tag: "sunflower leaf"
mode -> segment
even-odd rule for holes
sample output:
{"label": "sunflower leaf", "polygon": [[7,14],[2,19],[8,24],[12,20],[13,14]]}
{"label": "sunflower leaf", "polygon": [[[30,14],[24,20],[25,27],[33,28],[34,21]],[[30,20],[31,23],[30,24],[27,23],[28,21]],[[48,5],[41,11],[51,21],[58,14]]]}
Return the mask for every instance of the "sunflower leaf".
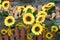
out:
{"label": "sunflower leaf", "polygon": [[6,17],[10,14],[6,11],[3,11],[2,14],[2,16]]}
{"label": "sunflower leaf", "polygon": [[32,13],[30,8],[28,8],[27,13]]}
{"label": "sunflower leaf", "polygon": [[30,35],[33,37],[35,34],[31,32]]}

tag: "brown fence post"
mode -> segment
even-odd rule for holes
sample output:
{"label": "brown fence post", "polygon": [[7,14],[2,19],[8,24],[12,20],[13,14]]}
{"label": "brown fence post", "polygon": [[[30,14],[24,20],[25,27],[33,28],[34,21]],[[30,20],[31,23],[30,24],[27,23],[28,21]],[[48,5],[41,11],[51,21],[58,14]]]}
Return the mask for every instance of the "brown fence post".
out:
{"label": "brown fence post", "polygon": [[2,37],[0,33],[0,40],[2,40]]}
{"label": "brown fence post", "polygon": [[25,32],[23,28],[21,31],[21,40],[25,40]]}
{"label": "brown fence post", "polygon": [[14,36],[12,36],[14,35],[10,36],[10,40],[14,40]]}
{"label": "brown fence post", "polygon": [[53,36],[51,40],[56,40],[55,35],[56,37],[56,32],[52,32]]}
{"label": "brown fence post", "polygon": [[[30,35],[30,27],[25,31],[27,31],[25,36],[27,37],[28,35],[29,33]],[[25,39],[28,40],[27,38]]]}
{"label": "brown fence post", "polygon": [[43,37],[42,34],[38,36],[38,40],[42,40]]}
{"label": "brown fence post", "polygon": [[30,32],[30,26],[27,30],[27,36]]}
{"label": "brown fence post", "polygon": [[36,40],[36,36],[35,37],[34,35],[33,40]]}
{"label": "brown fence post", "polygon": [[16,40],[20,40],[19,34],[18,27],[15,27],[15,32]]}
{"label": "brown fence post", "polygon": [[3,35],[4,40],[8,40],[8,37],[7,33],[4,37]]}

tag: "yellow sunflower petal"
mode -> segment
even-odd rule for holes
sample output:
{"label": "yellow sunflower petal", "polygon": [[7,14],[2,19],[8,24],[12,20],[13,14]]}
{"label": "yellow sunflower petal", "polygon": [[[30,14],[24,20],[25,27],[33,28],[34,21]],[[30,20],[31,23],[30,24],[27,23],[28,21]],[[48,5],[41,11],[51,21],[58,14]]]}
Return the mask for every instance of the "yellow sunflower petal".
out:
{"label": "yellow sunflower petal", "polygon": [[43,6],[42,7],[42,11],[45,11],[50,9],[52,7],[45,5]]}
{"label": "yellow sunflower petal", "polygon": [[42,32],[43,28],[40,24],[36,23],[38,24],[34,24],[31,30],[35,35],[40,35]]}
{"label": "yellow sunflower petal", "polygon": [[13,34],[11,29],[9,29],[7,30],[8,36],[12,36]]}
{"label": "yellow sunflower petal", "polygon": [[40,17],[39,15],[36,19],[36,23],[43,23],[45,20],[45,16],[40,15]]}
{"label": "yellow sunflower petal", "polygon": [[54,36],[50,33],[52,32],[48,32],[46,35],[46,38],[50,39]]}
{"label": "yellow sunflower petal", "polygon": [[47,14],[45,11],[39,11],[37,15],[40,16],[40,15],[44,15],[46,18]]}
{"label": "yellow sunflower petal", "polygon": [[56,3],[51,2],[46,5],[50,7],[55,6],[55,4]]}
{"label": "yellow sunflower petal", "polygon": [[5,25],[10,27],[11,26],[15,23],[15,20],[13,16],[9,16],[5,18],[4,23]]}
{"label": "yellow sunflower petal", "polygon": [[1,32],[2,35],[4,35],[8,32],[7,31],[6,29],[2,29]]}
{"label": "yellow sunflower petal", "polygon": [[2,4],[0,4],[0,10],[2,8]]}
{"label": "yellow sunflower petal", "polygon": [[23,22],[26,24],[33,24],[35,19],[33,15],[34,14],[28,13],[26,13],[23,17]]}
{"label": "yellow sunflower petal", "polygon": [[58,27],[56,26],[52,26],[51,29],[51,31],[57,32],[58,31]]}
{"label": "yellow sunflower petal", "polygon": [[36,10],[35,8],[30,5],[28,5],[25,9],[24,7],[25,14],[29,8],[31,9],[32,13]]}
{"label": "yellow sunflower petal", "polygon": [[29,34],[28,33],[27,38],[29,40],[33,40],[31,35]]}
{"label": "yellow sunflower petal", "polygon": [[20,14],[22,8],[23,10],[24,8],[24,6],[17,6],[17,9]]}
{"label": "yellow sunflower petal", "polygon": [[8,10],[9,6],[10,6],[10,2],[8,1],[4,1],[2,4],[4,10]]}
{"label": "yellow sunflower petal", "polygon": [[2,1],[3,0],[0,0],[0,4]]}

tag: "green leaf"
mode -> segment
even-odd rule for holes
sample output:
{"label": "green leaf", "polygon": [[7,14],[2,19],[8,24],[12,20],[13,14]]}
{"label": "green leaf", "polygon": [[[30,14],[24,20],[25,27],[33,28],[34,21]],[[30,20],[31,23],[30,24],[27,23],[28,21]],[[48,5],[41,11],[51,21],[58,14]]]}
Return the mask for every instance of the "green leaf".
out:
{"label": "green leaf", "polygon": [[30,8],[28,8],[27,13],[32,13]]}
{"label": "green leaf", "polygon": [[2,14],[2,16],[7,17],[9,15],[8,11],[3,11]]}
{"label": "green leaf", "polygon": [[56,0],[50,0],[50,2],[58,3],[58,1]]}
{"label": "green leaf", "polygon": [[37,9],[35,12],[33,12],[34,17],[36,18],[36,16],[38,13]]}
{"label": "green leaf", "polygon": [[30,35],[33,37],[35,34],[31,32]]}

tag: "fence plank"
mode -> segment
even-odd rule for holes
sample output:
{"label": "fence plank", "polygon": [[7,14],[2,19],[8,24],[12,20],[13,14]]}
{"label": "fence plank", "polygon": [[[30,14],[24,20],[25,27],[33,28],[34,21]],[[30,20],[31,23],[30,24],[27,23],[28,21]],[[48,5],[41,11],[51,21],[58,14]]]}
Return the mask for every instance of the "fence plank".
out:
{"label": "fence plank", "polygon": [[[28,37],[27,36],[30,32],[30,28],[29,28],[25,31],[27,31],[25,36]],[[27,38],[25,39],[28,40]]]}
{"label": "fence plank", "polygon": [[8,40],[8,35],[4,35],[6,36],[3,36],[4,40]]}
{"label": "fence plank", "polygon": [[12,36],[14,35],[10,36],[10,40],[14,40],[14,36]]}
{"label": "fence plank", "polygon": [[42,34],[38,36],[38,40],[42,40],[43,37]]}
{"label": "fence plank", "polygon": [[34,35],[33,40],[36,40],[36,36],[35,37]]}
{"label": "fence plank", "polygon": [[56,32],[52,32],[53,36],[54,37],[50,40],[56,40],[55,36],[56,38]]}
{"label": "fence plank", "polygon": [[28,28],[27,31],[27,36],[30,32],[30,28]]}
{"label": "fence plank", "polygon": [[20,40],[18,28],[16,26],[15,28],[15,32],[16,40]]}
{"label": "fence plank", "polygon": [[25,40],[25,32],[23,28],[21,31],[21,40]]}
{"label": "fence plank", "polygon": [[0,40],[2,40],[2,37],[0,33]]}

